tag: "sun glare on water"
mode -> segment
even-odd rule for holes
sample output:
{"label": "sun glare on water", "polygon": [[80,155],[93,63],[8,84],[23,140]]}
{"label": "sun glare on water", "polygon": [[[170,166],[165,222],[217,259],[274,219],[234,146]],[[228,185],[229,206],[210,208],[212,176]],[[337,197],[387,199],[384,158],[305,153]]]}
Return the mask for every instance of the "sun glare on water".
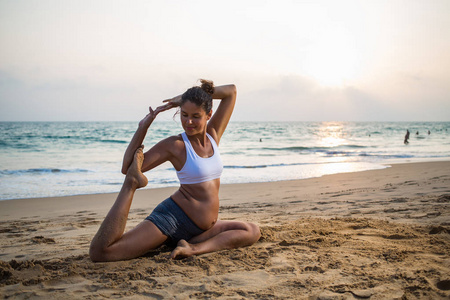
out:
{"label": "sun glare on water", "polygon": [[327,174],[336,173],[340,170],[344,170],[351,169],[351,164],[345,166],[341,163],[349,162],[349,157],[340,154],[339,146],[344,146],[348,144],[348,140],[342,123],[338,122],[323,122],[316,132],[317,138],[317,144],[321,147],[327,149],[326,155],[328,163],[338,163],[340,164],[326,164],[320,168]]}
{"label": "sun glare on water", "polygon": [[320,127],[317,133],[319,140],[319,144],[324,147],[334,147],[346,144],[345,134],[343,132],[343,128],[342,124],[338,123],[330,122],[325,122],[322,127]]}

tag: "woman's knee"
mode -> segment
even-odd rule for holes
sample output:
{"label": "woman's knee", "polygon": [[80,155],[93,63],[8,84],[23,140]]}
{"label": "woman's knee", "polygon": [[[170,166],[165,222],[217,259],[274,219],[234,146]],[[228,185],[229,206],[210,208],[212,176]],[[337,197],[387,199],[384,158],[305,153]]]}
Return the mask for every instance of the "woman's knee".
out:
{"label": "woman's knee", "polygon": [[106,255],[103,254],[105,253],[96,247],[92,245],[91,246],[89,250],[89,256],[92,262],[101,262],[106,261]]}
{"label": "woman's knee", "polygon": [[89,250],[89,255],[90,259],[94,262],[104,262],[113,261],[113,252],[111,248],[104,245],[98,240],[97,236],[95,236],[91,242]]}
{"label": "woman's knee", "polygon": [[260,239],[261,235],[260,229],[259,226],[253,223],[248,223],[250,230],[249,230],[251,234],[252,240],[253,241],[252,244],[257,242]]}
{"label": "woman's knee", "polygon": [[107,249],[104,248],[99,245],[93,241],[90,246],[89,251],[89,255],[90,259],[94,262],[104,262],[109,261]]}
{"label": "woman's knee", "polygon": [[247,242],[248,240],[248,245],[251,245],[257,242],[259,239],[261,235],[259,226],[253,223],[244,223],[244,228],[248,235]]}

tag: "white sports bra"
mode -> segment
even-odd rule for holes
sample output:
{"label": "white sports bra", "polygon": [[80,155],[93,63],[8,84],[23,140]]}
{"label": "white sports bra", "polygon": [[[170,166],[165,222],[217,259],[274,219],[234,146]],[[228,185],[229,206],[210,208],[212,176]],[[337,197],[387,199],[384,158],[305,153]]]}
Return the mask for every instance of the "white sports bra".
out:
{"label": "white sports bra", "polygon": [[181,170],[176,172],[178,177],[181,184],[194,184],[208,181],[219,178],[221,177],[223,166],[217,144],[213,138],[207,133],[206,134],[210,141],[213,148],[214,153],[211,157],[205,158],[200,157],[195,151],[192,146],[185,132],[183,132],[182,137],[185,144],[186,152],[186,161],[184,165]]}

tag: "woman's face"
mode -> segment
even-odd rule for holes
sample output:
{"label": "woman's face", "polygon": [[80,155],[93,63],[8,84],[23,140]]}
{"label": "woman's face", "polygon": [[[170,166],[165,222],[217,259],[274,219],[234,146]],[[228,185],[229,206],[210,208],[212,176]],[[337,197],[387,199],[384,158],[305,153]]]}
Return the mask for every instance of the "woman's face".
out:
{"label": "woman's face", "polygon": [[212,110],[208,115],[203,108],[190,101],[186,101],[180,108],[180,119],[184,130],[185,130],[186,134],[190,136],[204,132],[206,128],[208,120],[211,118]]}

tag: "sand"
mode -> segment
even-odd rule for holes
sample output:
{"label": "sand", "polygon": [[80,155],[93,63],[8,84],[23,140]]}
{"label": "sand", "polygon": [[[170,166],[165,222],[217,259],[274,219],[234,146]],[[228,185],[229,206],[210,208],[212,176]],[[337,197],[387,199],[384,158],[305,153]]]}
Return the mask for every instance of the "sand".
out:
{"label": "sand", "polygon": [[[137,259],[111,263],[92,263],[87,255],[90,241],[115,199],[115,194],[90,195],[53,198],[0,201],[0,294],[3,298],[70,299],[96,299],[100,298],[155,299],[450,299],[450,162],[429,162],[423,163],[397,164],[382,170],[340,174],[304,180],[248,184],[222,185],[220,218],[230,220],[238,219],[258,223],[263,234],[259,242],[250,247],[207,254],[175,261],[168,258],[171,249],[163,247]],[[176,188],[138,190],[132,206],[127,228],[134,227],[162,200],[173,192]]]}

